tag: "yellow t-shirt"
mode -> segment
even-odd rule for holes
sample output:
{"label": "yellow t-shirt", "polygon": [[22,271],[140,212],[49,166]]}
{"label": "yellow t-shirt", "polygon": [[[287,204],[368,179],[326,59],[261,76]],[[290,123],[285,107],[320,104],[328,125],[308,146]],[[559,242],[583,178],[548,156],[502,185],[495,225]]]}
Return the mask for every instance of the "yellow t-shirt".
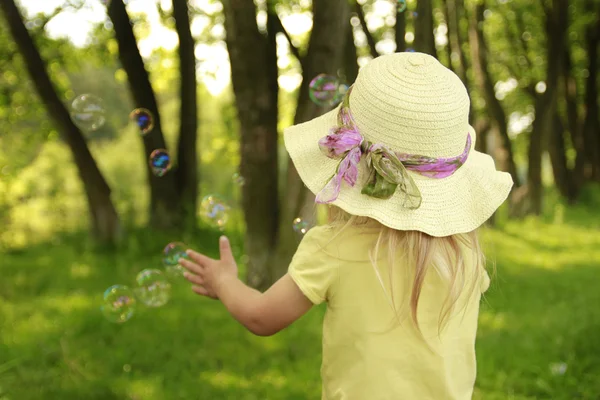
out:
{"label": "yellow t-shirt", "polygon": [[[369,253],[377,238],[380,227],[374,225],[365,227],[349,227],[336,236],[337,231],[327,226],[313,228],[304,237],[289,268],[289,274],[304,294],[315,304],[328,303],[323,327],[322,400],[471,400],[476,374],[475,341],[480,297],[489,285],[489,277],[483,269],[477,275],[476,289],[470,298],[461,297],[461,305],[451,316],[446,329],[438,336],[439,311],[447,293],[447,286],[432,267],[425,280],[418,307],[418,318],[421,329],[430,347],[417,335],[409,314],[401,314],[399,326],[392,307],[392,300],[400,310],[401,302],[406,289],[402,283],[411,282],[406,276],[409,267],[402,260],[402,249],[396,249],[398,260],[395,264],[391,281],[384,250],[377,262],[379,279],[369,257]],[[472,258],[466,257],[468,265],[473,265]]]}

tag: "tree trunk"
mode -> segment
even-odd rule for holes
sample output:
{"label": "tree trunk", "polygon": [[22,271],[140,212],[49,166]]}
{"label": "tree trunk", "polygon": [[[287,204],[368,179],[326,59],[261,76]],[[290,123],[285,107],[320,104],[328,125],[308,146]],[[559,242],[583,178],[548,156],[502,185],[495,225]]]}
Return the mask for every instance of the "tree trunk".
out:
{"label": "tree trunk", "polygon": [[[600,40],[600,6],[595,13],[595,20],[590,24],[586,30],[586,44],[589,62],[588,68],[589,74],[586,84],[585,103],[585,109],[586,111],[583,123],[582,134],[585,142],[586,156],[589,171],[588,176],[596,182],[600,182],[600,124],[598,102],[598,82],[597,77],[599,65],[598,64],[598,48]],[[593,5],[593,1],[587,1],[587,10],[590,14],[594,13]]]}
{"label": "tree trunk", "polygon": [[494,82],[488,69],[488,55],[487,46],[481,26],[483,22],[483,13],[485,8],[485,4],[477,4],[470,17],[470,45],[475,76],[479,87],[483,94],[486,101],[487,108],[497,128],[502,144],[501,169],[510,173],[516,187],[520,186],[513,154],[512,145],[508,133],[508,128],[506,115],[501,103],[495,96]]}
{"label": "tree trunk", "polygon": [[180,83],[180,129],[177,154],[178,164],[176,172],[177,185],[181,199],[182,210],[184,217],[184,224],[193,228],[196,224],[196,210],[198,191],[198,170],[197,141],[198,119],[196,66],[195,53],[195,42],[191,32],[188,4],[186,0],[173,0],[173,11],[176,29],[179,39]]}
{"label": "tree trunk", "polygon": [[72,121],[69,112],[61,101],[48,74],[43,60],[25,26],[21,15],[14,1],[10,0],[1,0],[0,6],[4,12],[9,28],[23,58],[30,76],[42,101],[47,109],[49,114],[71,151],[87,198],[89,211],[91,215],[91,230],[97,240],[104,243],[113,244],[118,240],[121,232],[119,218],[110,197],[111,190],[96,164],[88,148],[82,133]]}
{"label": "tree trunk", "polygon": [[352,85],[355,81],[358,75],[359,67],[357,56],[357,49],[354,40],[353,26],[348,22],[347,34],[344,52],[344,72],[345,84]]}
{"label": "tree trunk", "polygon": [[561,195],[567,199],[570,204],[574,204],[576,194],[575,181],[573,180],[571,170],[569,170],[566,155],[566,148],[564,138],[564,134],[565,130],[561,118],[558,114],[554,114],[554,118],[548,147],[553,173],[555,183]]}
{"label": "tree trunk", "polygon": [[419,18],[417,23],[415,25],[415,34],[414,47],[416,51],[429,54],[437,58],[437,54],[435,44],[435,39],[433,31],[434,27],[433,18],[433,11],[432,0],[417,0],[417,10]]}
{"label": "tree trunk", "polygon": [[[300,88],[297,108],[294,123],[298,124],[312,119],[321,114],[324,110],[313,103],[309,97],[309,82],[320,73],[335,75],[337,70],[342,67],[346,36],[338,33],[345,31],[349,15],[349,5],[347,0],[313,0],[313,27],[310,38],[308,50],[304,61],[303,80]],[[296,233],[292,229],[292,223],[295,218],[300,217],[310,222],[314,222],[314,195],[303,184],[291,160],[288,159],[286,186],[279,229],[276,257],[274,266],[276,271],[272,279],[276,279],[285,273],[296,249],[298,241]],[[328,133],[324,131],[323,136]]]}
{"label": "tree trunk", "polygon": [[445,22],[447,27],[447,34],[448,40],[445,46],[446,55],[447,59],[447,68],[456,73],[456,71],[453,65],[452,58],[452,53],[453,51],[450,39],[449,25],[450,25],[449,19],[450,19],[448,0],[443,0],[442,8]]}
{"label": "tree trunk", "polygon": [[407,49],[405,36],[406,34],[406,12],[398,12],[398,7],[400,7],[400,3],[396,2],[396,13],[395,34],[396,52],[403,52]]}
{"label": "tree trunk", "polygon": [[[585,173],[586,168],[591,171],[590,165],[586,156],[586,149],[578,108],[578,101],[577,84],[574,76],[573,76],[571,56],[569,48],[565,46],[562,69],[563,94],[566,105],[567,127],[576,153],[575,166],[574,165],[572,176],[575,181],[575,186],[578,190],[582,186],[586,179]],[[590,75],[596,73],[590,70]]]}
{"label": "tree trunk", "polygon": [[116,38],[119,48],[119,58],[128,77],[129,84],[136,107],[148,109],[154,115],[154,129],[143,137],[145,153],[144,162],[147,167],[147,174],[150,187],[150,219],[151,225],[157,228],[169,229],[180,227],[182,223],[180,198],[173,170],[162,177],[158,177],[153,174],[148,162],[151,152],[156,149],[167,149],[161,127],[161,120],[155,95],[152,87],[142,58],[138,49],[131,22],[127,13],[123,0],[111,0],[108,7],[108,14],[113,24]]}
{"label": "tree trunk", "polygon": [[[271,283],[271,255],[274,248],[279,219],[278,192],[278,144],[277,74],[275,32],[271,30],[267,39],[259,33],[256,18],[255,3],[244,0],[223,0],[225,20],[226,39],[231,65],[232,81],[241,129],[241,173],[245,180],[242,192],[242,204],[247,228],[246,232],[245,249],[249,259],[247,282],[252,286],[260,290],[268,288]],[[269,28],[273,28],[272,17],[268,21]]]}
{"label": "tree trunk", "polygon": [[460,32],[460,19],[464,13],[464,9],[458,9],[463,4],[458,0],[445,0],[447,9],[448,39],[448,45],[451,49],[450,54],[451,59],[453,53],[458,54],[458,67],[455,69],[457,74],[461,79],[465,85],[467,85],[466,62],[466,58],[462,48],[462,38]]}
{"label": "tree trunk", "polygon": [[542,197],[543,193],[542,178],[542,154],[545,146],[546,132],[550,131],[556,109],[556,103],[557,93],[556,89],[560,72],[560,66],[564,52],[567,23],[566,19],[568,0],[552,0],[552,8],[546,8],[546,42],[547,54],[546,91],[538,97],[535,106],[535,119],[533,124],[528,155],[528,189],[530,212],[536,215],[542,214]]}

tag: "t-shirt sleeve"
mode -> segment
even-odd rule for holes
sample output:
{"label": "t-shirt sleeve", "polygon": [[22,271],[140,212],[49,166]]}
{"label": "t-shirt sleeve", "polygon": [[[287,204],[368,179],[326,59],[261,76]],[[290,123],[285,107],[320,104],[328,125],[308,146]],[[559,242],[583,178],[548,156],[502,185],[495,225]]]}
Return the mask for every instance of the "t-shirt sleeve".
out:
{"label": "t-shirt sleeve", "polygon": [[338,280],[338,262],[324,251],[324,249],[332,237],[331,231],[325,227],[314,227],[308,231],[302,240],[289,266],[288,273],[303,293],[312,303],[316,305],[328,300],[331,295],[334,283]]}

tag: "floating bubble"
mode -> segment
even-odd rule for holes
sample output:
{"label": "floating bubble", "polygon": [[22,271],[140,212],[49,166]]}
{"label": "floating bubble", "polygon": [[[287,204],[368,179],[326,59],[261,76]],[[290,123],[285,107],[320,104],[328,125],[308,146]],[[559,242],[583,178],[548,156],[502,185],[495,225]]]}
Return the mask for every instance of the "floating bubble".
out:
{"label": "floating bubble", "polygon": [[139,128],[142,135],[149,133],[154,127],[154,118],[152,114],[149,110],[142,108],[137,108],[130,113],[129,118],[136,123]]}
{"label": "floating bubble", "polygon": [[411,15],[413,18],[417,18],[418,16],[418,12],[414,11],[411,13]]}
{"label": "floating bubble", "polygon": [[73,100],[71,107],[71,117],[76,126],[77,126],[84,131],[94,131],[103,126],[106,121],[104,108],[102,99],[96,96],[89,94],[85,94],[77,97]]}
{"label": "floating bubble", "polygon": [[563,362],[558,362],[560,363],[552,363],[550,366],[550,370],[553,376],[554,375],[564,375],[567,369],[567,364]]}
{"label": "floating bubble", "polygon": [[144,304],[149,307],[160,307],[166,304],[170,298],[171,286],[167,279],[160,270],[152,269],[146,269],[137,274],[136,281],[138,285],[136,292],[137,298]]}
{"label": "floating bubble", "polygon": [[406,0],[398,0],[397,3],[397,11],[400,13],[405,11],[407,7],[407,5]]}
{"label": "floating bubble", "polygon": [[245,178],[238,173],[234,173],[232,177],[232,179],[235,185],[240,186],[241,186],[245,185]]}
{"label": "floating bubble", "polygon": [[123,371],[127,373],[129,373],[131,370],[131,365],[129,364],[125,364],[123,367]]}
{"label": "floating bubble", "polygon": [[104,293],[104,303],[101,308],[101,310],[107,320],[114,323],[123,323],[129,320],[134,315],[136,307],[136,302],[134,292],[129,287],[122,285],[115,285],[108,288]]}
{"label": "floating bubble", "polygon": [[165,247],[163,251],[163,264],[165,268],[166,274],[170,277],[174,279],[182,277],[186,269],[179,264],[179,259],[190,259],[186,252],[189,247],[183,243],[179,242],[172,242]]}
{"label": "floating bubble", "polygon": [[309,230],[309,226],[308,222],[303,220],[304,219],[297,217],[299,218],[294,219],[293,224],[293,230],[299,234],[303,235]]}
{"label": "floating bubble", "polygon": [[[339,104],[343,98],[344,93],[340,93],[340,84],[337,78],[333,76],[324,74],[320,74],[311,81],[309,85],[309,95],[312,101],[319,106],[326,107],[330,107]],[[347,92],[347,85],[345,89]]]}
{"label": "floating bubble", "polygon": [[160,177],[164,176],[171,168],[171,159],[169,154],[167,150],[163,149],[157,149],[152,152],[149,158],[149,163],[153,173],[157,176]]}
{"label": "floating bubble", "polygon": [[200,207],[200,216],[206,223],[212,226],[223,230],[229,219],[229,214],[230,208],[225,201],[216,195],[207,195],[202,199]]}

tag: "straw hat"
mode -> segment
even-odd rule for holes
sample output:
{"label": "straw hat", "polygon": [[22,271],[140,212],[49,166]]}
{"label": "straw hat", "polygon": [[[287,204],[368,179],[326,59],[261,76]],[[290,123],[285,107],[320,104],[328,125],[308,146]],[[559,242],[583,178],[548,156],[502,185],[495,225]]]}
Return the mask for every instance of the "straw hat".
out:
{"label": "straw hat", "polygon": [[[476,135],[468,120],[470,101],[465,87],[457,76],[438,62],[434,57],[421,53],[396,53],[375,58],[360,71],[349,98],[349,106],[356,126],[362,136],[371,143],[383,144],[395,152],[441,158],[455,157],[463,153],[470,133],[472,144],[465,163],[450,176],[443,178],[432,178],[413,171],[407,171],[420,191],[422,199],[418,208],[412,209],[403,206],[404,199],[398,189],[389,199],[376,198],[360,193],[370,175],[363,155],[358,166],[358,179],[353,187],[343,181],[338,198],[331,203],[353,215],[370,217],[391,228],[399,230],[418,230],[437,237],[472,231],[481,226],[507,198],[513,183],[510,175],[496,170],[494,162],[490,156],[474,150]],[[336,172],[340,160],[329,158],[319,148],[319,140],[329,134],[331,128],[337,126],[338,107],[330,112],[308,122],[287,128],[284,133],[285,145],[304,184],[315,194],[321,191]]]}

